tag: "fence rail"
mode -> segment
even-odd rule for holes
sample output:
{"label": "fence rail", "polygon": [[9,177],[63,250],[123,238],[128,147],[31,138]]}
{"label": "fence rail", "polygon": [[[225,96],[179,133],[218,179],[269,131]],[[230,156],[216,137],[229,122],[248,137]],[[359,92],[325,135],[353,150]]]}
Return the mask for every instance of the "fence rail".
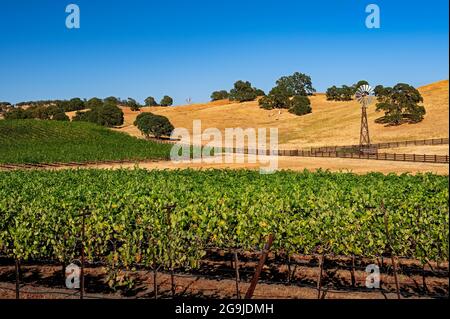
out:
{"label": "fence rail", "polygon": [[[415,146],[426,145],[442,145],[449,144],[449,138],[438,138],[436,139],[410,140],[404,141],[380,143],[371,144],[370,148],[371,152],[365,152],[361,153],[359,145],[330,146],[318,147],[314,147],[310,149],[300,149],[278,150],[278,156],[285,156],[312,157],[330,157],[339,158],[364,159],[398,161],[435,163],[449,163],[449,155],[408,154],[400,153],[378,153],[378,149],[383,149],[392,148],[415,145]],[[250,154],[263,154],[270,155],[270,150],[253,150],[246,148],[224,148],[223,151],[226,152]],[[167,139],[161,140],[150,138],[150,140],[166,144],[173,144],[179,142],[174,140]]]}
{"label": "fence rail", "polygon": [[[449,138],[438,138],[436,139],[410,140],[393,142],[377,143],[371,144],[371,147],[377,149],[382,149],[402,147],[409,146],[436,145],[449,145]],[[357,145],[344,145],[340,146],[334,146],[312,147],[310,150],[313,152],[342,152],[342,151],[358,149],[361,146]]]}
{"label": "fence rail", "polygon": [[[222,152],[245,154],[258,154],[299,157],[317,157],[338,158],[361,159],[398,161],[411,162],[438,163],[449,164],[449,155],[408,154],[400,153],[378,153],[376,148],[374,152],[366,153],[359,152],[359,145],[357,151],[349,151],[349,149],[339,150],[335,148],[342,148],[342,146],[339,147],[317,148],[313,150],[302,150],[298,149],[282,150],[278,150],[275,152],[268,150],[254,150],[246,148],[223,148]],[[45,168],[76,167],[92,165],[113,164],[123,164],[141,162],[153,162],[158,160],[110,160],[96,161],[59,163],[0,163],[0,170],[28,169]],[[449,143],[447,138],[429,140],[396,142],[379,144],[372,145],[381,145],[385,148],[383,145],[436,145]],[[160,140],[156,142],[171,144],[178,142],[173,140]],[[409,144],[400,144],[402,143],[411,143]],[[414,142],[418,144],[410,144]]]}
{"label": "fence rail", "polygon": [[338,158],[359,159],[382,160],[396,161],[413,162],[438,163],[449,163],[449,155],[438,155],[391,153],[374,153],[370,154],[366,153],[346,152],[345,151],[339,152],[316,152],[300,150],[279,150],[275,151],[265,150],[257,150],[247,149],[232,148],[224,150],[227,152],[249,154],[257,154],[300,157],[315,157]]}

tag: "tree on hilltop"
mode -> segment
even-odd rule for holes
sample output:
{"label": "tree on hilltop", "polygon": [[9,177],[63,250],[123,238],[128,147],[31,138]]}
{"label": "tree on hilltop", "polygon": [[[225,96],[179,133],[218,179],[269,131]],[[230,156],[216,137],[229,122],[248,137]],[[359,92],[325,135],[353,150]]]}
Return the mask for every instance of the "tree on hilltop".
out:
{"label": "tree on hilltop", "polygon": [[284,86],[288,91],[291,96],[305,96],[314,94],[317,91],[313,87],[311,77],[302,73],[296,72],[289,76],[284,76],[277,80],[276,83],[279,86]]}
{"label": "tree on hilltop", "polygon": [[229,97],[229,93],[225,90],[222,90],[218,91],[214,91],[211,95],[211,101],[221,100],[223,99],[227,99]]}
{"label": "tree on hilltop", "polygon": [[234,83],[234,88],[230,90],[229,97],[230,100],[235,101],[243,102],[248,101],[252,101],[256,99],[257,95],[254,89],[249,81],[243,81],[239,80]]}
{"label": "tree on hilltop", "polygon": [[169,96],[166,95],[161,99],[160,104],[162,106],[166,106],[164,107],[171,106],[173,103],[173,99]]}
{"label": "tree on hilltop", "polygon": [[145,106],[150,106],[148,107],[154,106],[158,106],[158,104],[155,99],[154,97],[150,96],[148,97],[144,100]]}

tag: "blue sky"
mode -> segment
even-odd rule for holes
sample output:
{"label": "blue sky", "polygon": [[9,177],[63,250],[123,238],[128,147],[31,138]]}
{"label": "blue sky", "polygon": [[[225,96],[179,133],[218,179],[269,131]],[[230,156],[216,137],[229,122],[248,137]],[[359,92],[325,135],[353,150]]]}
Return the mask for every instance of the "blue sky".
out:
{"label": "blue sky", "polygon": [[[351,84],[364,78],[372,84],[392,85],[398,82],[405,82],[417,86],[448,78],[448,0],[415,1],[399,0],[366,0],[302,1],[298,0],[250,1],[243,0],[219,1],[207,0],[173,1],[33,0],[0,0],[0,101],[19,102],[25,100],[103,97],[114,95],[122,98],[133,97],[141,101],[150,95],[159,99],[165,94],[172,96],[177,104],[184,104],[187,97],[191,97],[193,102],[207,101],[212,91],[220,89],[230,89],[236,80],[249,80],[255,86],[268,91],[279,77],[297,71],[309,74],[317,91],[323,91],[331,85]],[[65,7],[72,2],[80,6],[81,13],[81,29],[70,30],[65,27]],[[379,5],[381,12],[381,29],[367,29],[365,25],[365,6],[371,3]]]}

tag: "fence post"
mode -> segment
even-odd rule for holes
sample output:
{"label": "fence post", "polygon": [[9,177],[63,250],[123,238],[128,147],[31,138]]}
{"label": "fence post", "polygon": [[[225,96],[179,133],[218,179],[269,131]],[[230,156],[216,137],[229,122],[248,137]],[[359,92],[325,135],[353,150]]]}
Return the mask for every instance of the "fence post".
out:
{"label": "fence post", "polygon": [[261,255],[257,266],[256,271],[253,277],[249,288],[245,296],[245,299],[250,299],[253,295],[255,289],[261,272],[266,259],[270,248],[272,246],[273,238],[273,234],[270,234],[267,243],[265,244]]}
{"label": "fence post", "polygon": [[235,273],[235,277],[236,291],[237,299],[241,299],[240,292],[239,283],[240,279],[239,270],[239,262],[238,255],[236,250],[234,250],[234,259]]}
{"label": "fence post", "polygon": [[82,221],[81,238],[81,269],[80,274],[81,280],[80,295],[80,299],[83,299],[84,297],[84,269],[85,257],[84,246],[85,226],[85,215],[83,211],[82,217]]}
{"label": "fence post", "polygon": [[15,261],[15,287],[16,299],[20,299],[20,262],[18,258],[16,256]]}

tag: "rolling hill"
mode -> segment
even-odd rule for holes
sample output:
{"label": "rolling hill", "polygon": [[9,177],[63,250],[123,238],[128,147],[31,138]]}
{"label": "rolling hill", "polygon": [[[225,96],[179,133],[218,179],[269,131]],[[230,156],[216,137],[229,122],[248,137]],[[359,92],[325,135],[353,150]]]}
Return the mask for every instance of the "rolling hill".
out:
{"label": "rolling hill", "polygon": [[[192,131],[192,120],[197,119],[202,120],[202,129],[214,126],[223,132],[226,127],[255,127],[279,127],[279,144],[284,148],[305,148],[313,146],[358,144],[359,140],[360,118],[360,106],[356,101],[344,102],[327,101],[325,94],[319,94],[311,97],[313,113],[303,116],[296,116],[289,113],[284,109],[279,117],[276,111],[259,109],[257,101],[239,103],[235,103],[224,100],[201,104],[196,104],[173,107],[145,107],[139,112],[133,112],[124,107],[125,124],[117,130],[136,136],[140,136],[139,131],[133,125],[134,120],[140,112],[152,112],[156,114],[167,116],[175,127],[185,127]],[[449,81],[445,80],[418,88],[424,99],[424,103],[427,113],[423,121],[417,124],[404,124],[399,126],[387,127],[382,124],[376,124],[374,120],[383,115],[375,111],[375,103],[371,104],[368,110],[370,134],[373,142],[380,142],[447,137],[449,136],[449,124],[448,120],[449,112]]]}
{"label": "rolling hill", "polygon": [[129,136],[94,124],[81,122],[67,122],[36,120],[0,120],[0,163],[26,163],[79,162],[103,160],[113,160],[168,159],[170,150],[170,145],[159,144]]}

